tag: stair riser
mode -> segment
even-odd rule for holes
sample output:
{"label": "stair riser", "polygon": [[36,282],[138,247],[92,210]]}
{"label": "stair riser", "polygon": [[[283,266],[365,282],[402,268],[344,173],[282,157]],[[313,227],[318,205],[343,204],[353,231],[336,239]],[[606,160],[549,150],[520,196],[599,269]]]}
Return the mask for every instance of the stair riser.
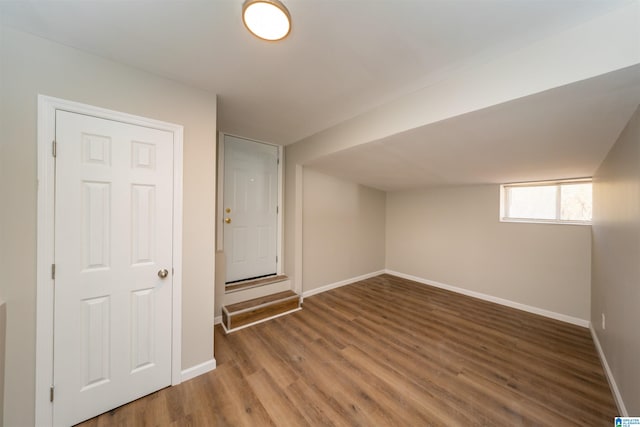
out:
{"label": "stair riser", "polygon": [[225,293],[232,293],[253,288],[267,285],[289,280],[286,275],[280,275],[278,276],[270,276],[265,278],[230,284],[225,284]]}
{"label": "stair riser", "polygon": [[285,280],[283,281],[254,288],[238,291],[231,293],[225,293],[223,297],[223,305],[226,306],[271,294],[284,291],[291,289],[291,280]]}

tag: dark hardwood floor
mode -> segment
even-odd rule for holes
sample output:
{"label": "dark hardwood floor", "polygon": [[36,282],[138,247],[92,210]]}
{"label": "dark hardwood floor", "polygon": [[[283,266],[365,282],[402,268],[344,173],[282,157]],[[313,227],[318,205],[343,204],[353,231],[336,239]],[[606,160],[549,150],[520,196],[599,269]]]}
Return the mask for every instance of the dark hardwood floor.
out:
{"label": "dark hardwood floor", "polygon": [[168,388],[88,421],[82,426],[323,426],[327,425],[346,426],[611,426],[617,411],[590,334],[586,329],[387,275],[383,275],[304,299],[304,310],[226,336],[216,327],[215,344],[216,370],[175,387]]}

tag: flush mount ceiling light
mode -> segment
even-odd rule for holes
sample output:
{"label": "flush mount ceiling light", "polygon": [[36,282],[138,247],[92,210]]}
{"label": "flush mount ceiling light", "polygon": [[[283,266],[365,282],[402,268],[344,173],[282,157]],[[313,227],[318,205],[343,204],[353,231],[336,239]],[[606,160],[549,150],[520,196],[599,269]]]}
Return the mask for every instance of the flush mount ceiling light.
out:
{"label": "flush mount ceiling light", "polygon": [[289,34],[291,27],[291,17],[286,7],[279,0],[246,0],[243,6],[242,16],[244,24],[251,33],[264,40],[275,41],[283,39]]}

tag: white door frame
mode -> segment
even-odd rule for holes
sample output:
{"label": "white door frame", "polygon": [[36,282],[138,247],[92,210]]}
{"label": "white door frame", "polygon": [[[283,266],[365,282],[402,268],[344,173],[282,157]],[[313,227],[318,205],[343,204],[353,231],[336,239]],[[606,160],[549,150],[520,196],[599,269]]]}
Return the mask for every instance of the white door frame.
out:
{"label": "white door frame", "polygon": [[54,282],[52,278],[52,266],[54,258],[54,222],[55,164],[52,152],[56,126],[55,119],[55,110],[62,110],[130,124],[172,132],[174,136],[173,161],[173,267],[174,271],[172,297],[172,348],[171,377],[172,385],[180,384],[181,380],[181,330],[182,242],[183,127],[178,125],[42,95],[38,95],[38,117],[37,140],[38,170],[37,223],[37,267],[36,302],[36,367],[35,424],[39,426],[51,425],[53,418],[53,405],[50,399],[50,390],[53,378],[54,312]]}
{"label": "white door frame", "polygon": [[[284,165],[284,153],[283,146],[227,133],[219,132],[218,137],[218,164],[217,187],[217,201],[216,240],[216,251],[224,251],[223,225],[224,213],[224,165],[225,161],[224,154],[224,139],[225,135],[234,137],[258,143],[274,146],[278,148],[278,163],[277,167],[278,181],[278,203],[277,218],[276,249],[277,260],[276,267],[276,275],[283,275],[283,270],[284,260],[282,250],[282,245],[284,229],[283,217],[284,185],[283,175]],[[226,281],[226,268],[225,270],[225,283]]]}

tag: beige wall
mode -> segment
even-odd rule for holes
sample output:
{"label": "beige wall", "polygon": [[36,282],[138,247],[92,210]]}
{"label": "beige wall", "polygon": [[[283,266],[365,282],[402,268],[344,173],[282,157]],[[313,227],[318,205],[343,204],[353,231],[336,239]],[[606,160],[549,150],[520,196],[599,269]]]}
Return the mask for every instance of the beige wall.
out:
{"label": "beige wall", "polygon": [[1,91],[0,104],[2,154],[0,172],[0,198],[2,205],[2,239],[0,243],[1,276],[0,295],[7,303],[5,425],[32,425],[34,421],[35,314],[36,285],[36,141],[37,95],[43,94],[184,125],[184,199],[182,366],[187,368],[209,360],[213,357],[214,259],[216,97],[212,94],[192,89],[165,79],[7,28],[3,26],[0,30]]}
{"label": "beige wall", "polygon": [[640,52],[631,34],[635,34],[636,28],[637,5],[632,2],[609,13],[508,54],[472,67],[463,67],[448,73],[437,83],[425,81],[422,87],[396,99],[305,138],[285,147],[285,212],[284,269],[297,286],[301,280],[296,269],[302,265],[302,203],[301,178],[295,168],[312,165],[313,161],[339,151],[379,140],[385,137],[502,103],[637,64],[640,60]]}
{"label": "beige wall", "polygon": [[482,185],[395,192],[387,193],[386,250],[386,264],[388,269],[453,286],[585,320],[589,320],[590,294],[590,226],[510,223],[499,223],[499,185]]}
{"label": "beige wall", "polygon": [[[592,231],[592,304],[591,313],[593,325],[628,412],[632,416],[640,415],[640,334],[637,329],[640,323],[640,106],[594,176],[594,215]],[[603,312],[606,317],[606,330],[602,329],[601,316]]]}
{"label": "beige wall", "polygon": [[303,292],[384,269],[385,255],[385,196],[384,192],[326,175],[305,167],[303,179]]}

